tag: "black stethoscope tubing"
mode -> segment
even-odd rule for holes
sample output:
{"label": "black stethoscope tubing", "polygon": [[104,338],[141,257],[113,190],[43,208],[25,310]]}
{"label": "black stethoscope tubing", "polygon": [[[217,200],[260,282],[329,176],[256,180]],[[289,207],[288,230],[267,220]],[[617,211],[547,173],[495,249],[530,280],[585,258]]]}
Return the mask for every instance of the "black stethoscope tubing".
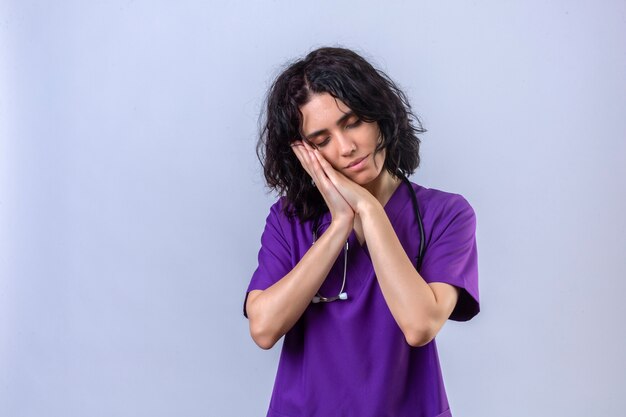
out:
{"label": "black stethoscope tubing", "polygon": [[420,241],[418,254],[416,262],[416,269],[418,272],[421,270],[423,255],[425,248],[425,235],[423,223],[417,199],[416,193],[407,177],[402,175],[401,178],[411,191],[411,196],[415,214],[418,223],[420,236]]}

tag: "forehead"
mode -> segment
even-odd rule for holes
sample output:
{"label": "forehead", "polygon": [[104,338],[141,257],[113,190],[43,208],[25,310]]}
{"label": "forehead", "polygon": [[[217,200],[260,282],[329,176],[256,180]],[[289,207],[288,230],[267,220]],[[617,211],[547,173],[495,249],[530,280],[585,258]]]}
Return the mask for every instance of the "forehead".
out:
{"label": "forehead", "polygon": [[327,93],[314,94],[309,102],[299,108],[303,117],[303,130],[305,134],[322,129],[329,129],[334,126],[339,119],[351,110],[346,104]]}

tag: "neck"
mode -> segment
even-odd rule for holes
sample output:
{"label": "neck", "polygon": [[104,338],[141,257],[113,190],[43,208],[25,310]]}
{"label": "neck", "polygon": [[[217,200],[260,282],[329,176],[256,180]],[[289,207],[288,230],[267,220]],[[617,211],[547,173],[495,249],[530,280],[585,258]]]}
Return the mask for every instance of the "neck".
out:
{"label": "neck", "polygon": [[384,207],[387,202],[402,180],[398,177],[391,175],[384,167],[378,177],[364,186],[380,203]]}

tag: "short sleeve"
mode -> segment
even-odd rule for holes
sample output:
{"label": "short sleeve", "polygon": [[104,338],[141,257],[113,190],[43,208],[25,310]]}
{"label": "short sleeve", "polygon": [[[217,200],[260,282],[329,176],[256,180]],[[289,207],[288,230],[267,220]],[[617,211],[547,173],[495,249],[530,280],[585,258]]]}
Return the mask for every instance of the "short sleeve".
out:
{"label": "short sleeve", "polygon": [[282,211],[282,205],[280,200],[271,207],[270,212],[266,220],[266,225],[261,237],[261,247],[258,254],[258,266],[253,274],[246,292],[243,308],[243,314],[247,318],[246,303],[249,292],[256,289],[265,290],[283,277],[292,269],[291,260],[291,246],[288,242],[284,234],[281,220],[286,218]]}
{"label": "short sleeve", "polygon": [[476,230],[476,219],[474,211],[470,205],[461,195],[451,194],[449,198],[444,202],[433,224],[433,229],[430,240],[426,245],[423,262],[420,274],[426,282],[444,282],[460,288],[459,299],[449,319],[457,321],[467,321],[480,312],[478,284],[478,271],[477,250],[475,234]]}

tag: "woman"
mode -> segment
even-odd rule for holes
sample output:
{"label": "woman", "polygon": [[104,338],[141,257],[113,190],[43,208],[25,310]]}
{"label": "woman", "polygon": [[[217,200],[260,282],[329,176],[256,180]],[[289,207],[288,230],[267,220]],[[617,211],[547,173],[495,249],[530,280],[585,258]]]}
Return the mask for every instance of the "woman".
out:
{"label": "woman", "polygon": [[419,166],[419,134],[424,132],[403,94],[388,77],[350,49],[320,48],[292,64],[277,77],[268,94],[266,117],[258,148],[268,185],[282,196],[271,208],[261,242],[257,268],[252,277],[244,303],[244,313],[249,319],[251,336],[262,349],[268,349],[285,336],[268,417],[333,416],[451,416],[442,377],[434,338],[447,319],[467,321],[479,312],[475,217],[472,208],[462,196],[419,186],[405,179]]}

